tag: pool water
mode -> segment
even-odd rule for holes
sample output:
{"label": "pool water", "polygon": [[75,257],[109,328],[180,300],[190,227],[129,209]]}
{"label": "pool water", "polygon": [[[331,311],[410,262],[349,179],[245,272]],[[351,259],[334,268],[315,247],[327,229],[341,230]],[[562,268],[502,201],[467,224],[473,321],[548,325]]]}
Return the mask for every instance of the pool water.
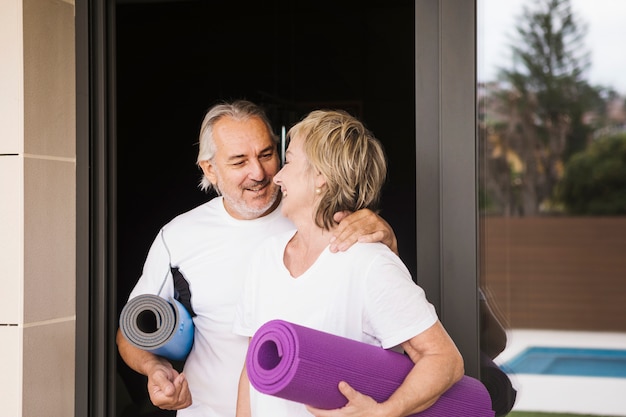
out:
{"label": "pool water", "polygon": [[508,373],[553,375],[607,377],[626,378],[626,350],[549,347],[530,347],[502,365],[502,369]]}

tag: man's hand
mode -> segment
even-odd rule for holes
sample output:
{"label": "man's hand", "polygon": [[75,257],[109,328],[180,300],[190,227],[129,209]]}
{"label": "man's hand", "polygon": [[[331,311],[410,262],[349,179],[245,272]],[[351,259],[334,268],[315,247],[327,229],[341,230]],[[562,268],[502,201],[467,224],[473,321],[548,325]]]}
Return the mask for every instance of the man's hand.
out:
{"label": "man's hand", "polygon": [[159,408],[169,410],[177,410],[185,408],[191,405],[192,400],[187,381],[183,373],[178,373],[175,369],[160,365],[157,365],[148,375],[148,392],[152,403]]}
{"label": "man's hand", "polygon": [[138,348],[128,342],[118,327],[116,339],[119,353],[123,360],[130,368],[143,375],[147,376],[148,380],[147,387],[151,402],[158,407],[169,410],[177,410],[185,408],[192,404],[192,400],[187,381],[183,373],[179,374],[173,367],[169,361],[164,358],[147,351]]}
{"label": "man's hand", "polygon": [[316,417],[368,417],[385,416],[383,406],[370,397],[362,394],[355,390],[347,383],[345,381],[340,382],[338,387],[340,391],[346,398],[348,402],[344,407],[333,410],[325,410],[307,406],[307,410]]}
{"label": "man's hand", "polygon": [[353,213],[347,212],[339,212],[334,215],[334,220],[339,223],[332,236],[330,242],[330,252],[344,251],[351,247],[354,243],[359,242],[371,243],[372,242],[381,242],[389,247],[394,253],[398,254],[397,243],[396,237],[393,230],[387,222],[375,213],[368,209],[363,209]]}

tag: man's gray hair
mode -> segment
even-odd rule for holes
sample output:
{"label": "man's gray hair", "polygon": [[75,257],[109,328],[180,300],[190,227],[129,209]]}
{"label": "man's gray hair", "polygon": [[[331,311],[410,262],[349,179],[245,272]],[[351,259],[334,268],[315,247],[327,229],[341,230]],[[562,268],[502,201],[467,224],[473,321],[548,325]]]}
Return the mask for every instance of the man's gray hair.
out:
{"label": "man's gray hair", "polygon": [[[199,151],[197,161],[199,167],[201,161],[211,161],[215,155],[216,149],[213,134],[213,128],[216,122],[223,117],[227,116],[239,121],[247,120],[255,117],[260,119],[266,126],[269,134],[277,145],[279,139],[272,129],[271,124],[264,110],[259,106],[247,100],[237,100],[232,102],[224,102],[211,107],[205,116],[201,128],[199,138]],[[207,192],[211,189],[215,189],[219,193],[212,183],[203,174],[199,185],[202,190]]]}

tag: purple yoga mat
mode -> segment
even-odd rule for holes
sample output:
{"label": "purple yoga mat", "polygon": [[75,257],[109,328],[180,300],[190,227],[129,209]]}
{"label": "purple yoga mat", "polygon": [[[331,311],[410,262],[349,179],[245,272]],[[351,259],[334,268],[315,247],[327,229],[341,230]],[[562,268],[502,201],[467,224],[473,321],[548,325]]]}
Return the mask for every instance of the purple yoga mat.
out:
{"label": "purple yoga mat", "polygon": [[[280,320],[272,320],[260,327],[251,340],[246,359],[247,372],[250,382],[259,392],[325,409],[333,409],[343,407],[348,402],[336,387],[343,379],[358,391],[371,397],[380,402],[385,401],[402,382],[413,366],[413,362],[405,355],[353,340]],[[444,393],[432,407],[414,415],[422,417],[494,417],[489,393],[479,380],[465,376],[461,380]]]}

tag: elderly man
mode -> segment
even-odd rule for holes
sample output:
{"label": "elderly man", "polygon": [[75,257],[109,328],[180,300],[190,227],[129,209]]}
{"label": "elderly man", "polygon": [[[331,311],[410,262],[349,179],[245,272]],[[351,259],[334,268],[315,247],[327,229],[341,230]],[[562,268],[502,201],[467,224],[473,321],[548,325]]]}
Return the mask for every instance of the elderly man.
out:
{"label": "elderly man", "polygon": [[[235,335],[232,331],[236,307],[249,259],[252,253],[267,236],[294,228],[291,222],[280,214],[280,190],[272,181],[280,166],[276,137],[263,110],[247,100],[215,105],[205,116],[200,133],[198,163],[203,172],[201,189],[215,188],[219,196],[175,218],[160,230],[148,254],[142,274],[129,298],[142,294],[158,294],[165,298],[174,297],[174,286],[170,268],[177,268],[189,284],[195,329],[194,344],[181,373],[177,372],[168,360],[132,346],[118,329],[117,342],[120,355],[129,367],[148,377],[148,393],[153,404],[164,409],[177,410],[180,417],[235,417],[238,380],[247,349],[247,337]],[[370,210],[364,210],[354,213],[337,213],[335,219],[340,222],[331,245],[331,252],[345,250],[358,240],[364,242],[381,241],[397,252],[395,235],[387,223]]]}

